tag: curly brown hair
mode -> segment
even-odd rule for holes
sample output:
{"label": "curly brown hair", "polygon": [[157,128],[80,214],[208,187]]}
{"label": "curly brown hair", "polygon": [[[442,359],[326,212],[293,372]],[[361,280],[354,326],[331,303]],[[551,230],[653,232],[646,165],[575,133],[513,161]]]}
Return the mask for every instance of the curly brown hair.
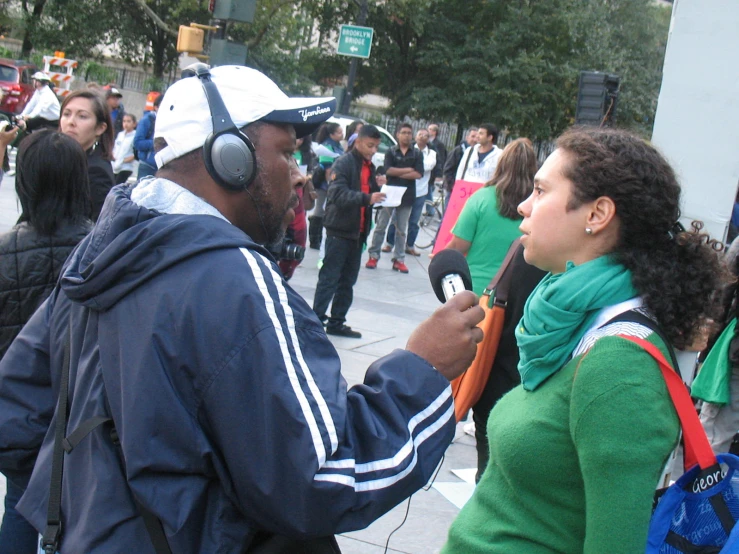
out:
{"label": "curly brown hair", "polygon": [[719,304],[715,294],[725,282],[726,274],[709,237],[695,225],[691,231],[677,230],[675,226],[680,216],[679,206],[681,189],[672,167],[652,145],[637,136],[618,130],[598,128],[571,128],[557,140],[557,147],[570,154],[570,161],[564,174],[575,186],[567,209],[574,209],[585,203],[604,196],[613,200],[620,223],[619,238],[612,255],[632,272],[634,285],[666,334],[678,349],[690,345],[704,322],[715,315]]}

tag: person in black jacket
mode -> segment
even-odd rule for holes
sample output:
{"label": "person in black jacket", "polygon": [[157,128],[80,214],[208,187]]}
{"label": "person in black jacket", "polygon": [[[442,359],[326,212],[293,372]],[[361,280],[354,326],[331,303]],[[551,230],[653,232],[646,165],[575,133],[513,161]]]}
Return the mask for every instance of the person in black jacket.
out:
{"label": "person in black jacket", "polygon": [[490,413],[497,402],[508,392],[521,383],[521,378],[518,370],[519,352],[514,332],[522,317],[526,301],[547,272],[525,262],[523,246],[519,247],[511,263],[512,276],[501,336],[488,380],[478,401],[472,408],[474,424],[478,465],[476,477],[478,483],[489,461],[489,446],[487,434],[487,423]]}
{"label": "person in black jacket", "polygon": [[[362,249],[370,230],[372,205],[383,200],[386,196],[379,191],[375,168],[371,161],[372,157],[376,152],[381,139],[380,133],[375,126],[365,125],[360,130],[351,151],[336,159],[330,171],[328,192],[324,218],[324,225],[327,235],[323,265],[320,271],[312,309],[325,324],[327,334],[361,339],[361,334],[345,324],[346,316],[353,299],[353,287],[356,282],[361,261]],[[331,315],[328,319],[325,312],[332,301]]]}
{"label": "person in black jacket", "polygon": [[[0,360],[4,355],[12,341],[53,289],[65,260],[77,244],[91,229],[91,204],[85,152],[73,139],[57,132],[37,131],[21,142],[17,159],[16,191],[22,207],[22,213],[17,225],[0,237]],[[36,531],[14,508],[24,490],[25,483],[18,483],[8,480],[4,517],[0,531],[0,554],[33,554],[37,553],[38,535]]]}
{"label": "person in black jacket", "polygon": [[112,168],[114,139],[113,126],[109,110],[104,98],[100,95],[90,90],[78,90],[68,95],[62,104],[59,130],[77,141],[87,153],[88,172],[93,209],[92,220],[96,221],[99,215],[106,197],[111,188],[115,185],[115,178]]}

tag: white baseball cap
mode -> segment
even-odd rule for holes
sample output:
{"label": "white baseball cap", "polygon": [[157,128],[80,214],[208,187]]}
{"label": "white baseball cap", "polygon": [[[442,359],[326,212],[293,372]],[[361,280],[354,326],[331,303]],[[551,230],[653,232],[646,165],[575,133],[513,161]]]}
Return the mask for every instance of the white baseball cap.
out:
{"label": "white baseball cap", "polygon": [[[240,128],[257,121],[292,124],[298,138],[308,135],[331,116],[336,108],[336,99],[332,97],[316,98],[290,98],[269,78],[257,70],[242,66],[218,66],[210,70],[211,77],[236,127]],[[184,78],[171,85],[165,93],[156,116],[154,137],[166,140],[167,146],[154,155],[159,169],[169,162],[203,146],[213,128],[210,108],[200,78],[192,76]]]}
{"label": "white baseball cap", "polygon": [[51,81],[50,77],[48,75],[41,71],[37,71],[32,75],[32,79],[42,81]]}

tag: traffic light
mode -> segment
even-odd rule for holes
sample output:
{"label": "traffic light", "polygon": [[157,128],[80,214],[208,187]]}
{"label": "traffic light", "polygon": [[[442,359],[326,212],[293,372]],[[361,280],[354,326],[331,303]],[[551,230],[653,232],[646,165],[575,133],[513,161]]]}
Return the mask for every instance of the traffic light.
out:
{"label": "traffic light", "polygon": [[203,29],[181,25],[179,28],[177,44],[177,52],[181,53],[185,52],[193,54],[198,54],[203,52],[204,42],[204,31]]}
{"label": "traffic light", "polygon": [[215,0],[213,9],[212,10],[213,18],[240,22],[253,23],[256,10],[256,0]]}

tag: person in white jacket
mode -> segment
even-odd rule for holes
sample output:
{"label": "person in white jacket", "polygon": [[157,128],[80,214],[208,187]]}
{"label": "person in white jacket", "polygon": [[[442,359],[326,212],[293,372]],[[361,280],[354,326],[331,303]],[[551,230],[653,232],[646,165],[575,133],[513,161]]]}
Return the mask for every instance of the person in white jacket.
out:
{"label": "person in white jacket", "polygon": [[60,116],[60,104],[58,99],[52,88],[50,77],[41,71],[38,71],[32,75],[35,91],[33,95],[22,111],[19,117],[19,125],[23,128],[30,132],[42,127],[57,128]]}
{"label": "person in white jacket", "polygon": [[116,137],[113,151],[114,157],[112,164],[115,177],[115,184],[125,183],[132,173],[134,168],[134,164],[133,141],[135,136],[136,120],[135,116],[127,113],[123,117],[123,129]]}
{"label": "person in white jacket", "polygon": [[497,166],[498,160],[502,150],[495,145],[498,137],[498,130],[493,124],[482,124],[478,130],[478,143],[472,148],[468,148],[464,153],[457,168],[456,180],[462,180],[483,183],[487,183],[492,177]]}

